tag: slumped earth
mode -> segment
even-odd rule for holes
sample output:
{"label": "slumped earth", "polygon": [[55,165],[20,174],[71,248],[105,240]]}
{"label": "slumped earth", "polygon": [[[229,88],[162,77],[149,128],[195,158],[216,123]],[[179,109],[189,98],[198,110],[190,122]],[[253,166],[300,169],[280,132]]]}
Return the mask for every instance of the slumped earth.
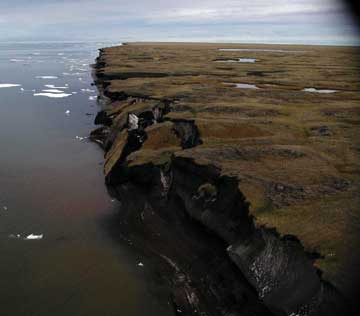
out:
{"label": "slumped earth", "polygon": [[[192,217],[217,233],[229,246],[230,256],[240,266],[245,263],[236,260],[240,247],[231,254],[239,226],[236,218],[230,221],[235,227],[219,227],[223,222],[214,223],[206,210],[221,196],[223,188],[211,177],[199,184],[196,195],[188,197],[189,183],[204,175],[203,170],[217,170],[217,179],[234,179],[239,192],[249,204],[249,218],[253,218],[254,229],[268,228],[283,242],[299,240],[324,284],[328,282],[347,297],[351,296],[360,261],[358,257],[360,220],[359,199],[359,155],[360,147],[359,116],[360,112],[359,49],[349,47],[265,45],[130,43],[122,46],[103,49],[96,65],[97,84],[107,104],[96,120],[105,125],[91,135],[105,148],[105,171],[108,183],[115,185],[131,182],[147,166],[159,166],[163,196],[173,185]],[[269,289],[250,279],[265,302]],[[194,205],[194,199],[205,199],[201,216]],[[175,170],[192,170],[193,178],[187,178]],[[256,62],[219,63],[227,60],[256,60]],[[175,171],[167,173],[167,164],[174,164]],[[130,114],[136,114],[140,121],[130,121]],[[289,313],[295,305],[281,306]],[[255,86],[259,89],[240,89]],[[314,93],[329,90],[333,93]],[[244,210],[248,204],[241,202]]]}

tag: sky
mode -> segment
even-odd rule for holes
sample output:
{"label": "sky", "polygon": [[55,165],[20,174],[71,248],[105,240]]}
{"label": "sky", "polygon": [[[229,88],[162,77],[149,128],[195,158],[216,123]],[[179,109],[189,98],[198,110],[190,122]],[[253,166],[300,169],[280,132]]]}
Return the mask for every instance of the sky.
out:
{"label": "sky", "polygon": [[344,2],[339,0],[179,0],[14,0],[0,0],[0,42],[8,41],[172,41],[230,42],[253,43],[323,44],[328,45],[360,45],[360,37],[357,24]]}

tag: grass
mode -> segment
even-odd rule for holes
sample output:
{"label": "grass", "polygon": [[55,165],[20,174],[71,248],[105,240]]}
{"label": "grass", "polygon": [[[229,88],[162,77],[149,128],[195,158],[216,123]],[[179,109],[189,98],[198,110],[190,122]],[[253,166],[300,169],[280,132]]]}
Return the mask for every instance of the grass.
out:
{"label": "grass", "polygon": [[[307,250],[319,252],[323,257],[315,263],[323,272],[323,277],[345,291],[351,283],[351,275],[360,266],[356,256],[359,246],[357,233],[360,229],[359,191],[360,177],[359,143],[360,135],[360,80],[360,59],[359,48],[347,47],[223,44],[132,43],[119,47],[106,48],[103,54],[106,66],[100,70],[109,81],[108,92],[123,92],[130,96],[142,95],[153,100],[130,105],[129,101],[115,102],[108,109],[116,117],[115,122],[120,130],[128,113],[149,109],[156,100],[172,100],[172,111],[166,115],[170,119],[192,119],[198,127],[203,144],[192,149],[182,150],[171,129],[170,122],[149,128],[148,137],[143,149],[130,155],[131,164],[162,161],[174,151],[202,163],[215,164],[221,168],[223,173],[240,178],[239,187],[251,204],[250,209],[258,224],[276,228],[282,234],[293,234],[299,238]],[[239,51],[219,51],[218,48],[255,48],[299,50],[299,53],[287,53]],[[257,63],[217,63],[216,59],[257,58]],[[336,89],[335,94],[322,94],[303,92],[303,88]],[[108,156],[109,164],[114,163],[123,138],[119,136],[119,146],[113,148]],[[225,83],[256,84],[260,89],[239,89]],[[324,126],[328,133],[321,133]]]}

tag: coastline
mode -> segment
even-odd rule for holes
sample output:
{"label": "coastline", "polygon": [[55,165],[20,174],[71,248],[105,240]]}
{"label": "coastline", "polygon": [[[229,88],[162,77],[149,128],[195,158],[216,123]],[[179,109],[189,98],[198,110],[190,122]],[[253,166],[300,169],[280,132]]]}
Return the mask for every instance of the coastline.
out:
{"label": "coastline", "polygon": [[[262,122],[277,116],[279,110],[258,107],[237,109],[210,105],[214,108],[206,113],[232,115],[246,112],[249,118],[255,117],[257,121],[243,124],[241,130],[222,118],[205,116],[199,119],[189,104],[198,100],[191,99],[195,90],[208,92],[206,84],[212,85],[212,77],[228,77],[233,68],[223,66],[201,74],[207,76],[206,81],[198,80],[189,88],[186,82],[173,82],[184,77],[190,81],[198,76],[190,69],[176,69],[170,64],[160,71],[155,49],[163,50],[170,55],[176,53],[165,44],[149,44],[151,51],[143,51],[145,44],[130,44],[135,62],[129,61],[129,55],[118,55],[117,48],[101,50],[94,71],[95,82],[99,90],[103,108],[94,122],[104,125],[91,134],[91,138],[102,146],[106,153],[105,171],[107,184],[113,196],[122,201],[122,214],[127,222],[121,226],[123,235],[140,249],[148,253],[150,259],[155,253],[158,258],[154,260],[167,277],[165,282],[172,292],[172,303],[179,314],[192,315],[204,313],[208,315],[249,315],[255,310],[262,315],[336,315],[344,310],[342,294],[321,277],[321,272],[314,263],[323,255],[304,248],[302,239],[294,234],[285,234],[256,220],[257,215],[266,208],[266,203],[257,200],[252,193],[259,188],[259,184],[237,176],[231,164],[225,166],[211,160],[214,154],[227,159],[229,155],[239,155],[235,160],[257,159],[253,152],[247,151],[241,153],[227,150],[235,143],[232,138],[224,151],[222,143],[217,141],[235,133],[238,139],[255,142],[260,147],[270,143],[267,138],[282,129],[272,127],[272,122]],[[272,207],[279,208],[297,205],[297,195],[306,196],[306,191],[281,183],[277,199],[272,200]],[[307,149],[289,146],[276,157],[284,161],[314,154]],[[208,120],[211,124],[224,123],[223,131],[207,135],[212,142],[203,152],[197,148],[210,143],[206,138]],[[131,112],[140,118],[138,126],[129,131],[128,116]],[[109,67],[115,57],[120,57],[121,62],[129,66],[126,72],[122,66]],[[272,151],[287,143],[281,138],[275,142]],[[247,70],[247,75],[263,76],[265,72]],[[175,84],[186,86],[181,91],[171,91]],[[196,58],[199,53],[195,44],[189,44]],[[251,93],[239,96],[247,101],[254,97]],[[204,44],[200,46],[217,48],[223,45]],[[249,208],[249,201],[252,205],[259,206],[257,212]],[[135,81],[129,86],[124,83],[129,79]],[[217,85],[212,86],[223,93]],[[228,47],[242,47],[234,44]],[[256,133],[256,139],[250,139]]]}

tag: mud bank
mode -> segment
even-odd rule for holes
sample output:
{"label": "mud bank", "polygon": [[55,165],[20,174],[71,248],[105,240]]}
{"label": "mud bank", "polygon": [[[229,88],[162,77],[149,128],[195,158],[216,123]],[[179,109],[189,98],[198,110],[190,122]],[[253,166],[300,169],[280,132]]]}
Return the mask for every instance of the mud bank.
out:
{"label": "mud bank", "polygon": [[[119,219],[119,236],[144,253],[149,263],[159,276],[157,281],[169,289],[175,314],[183,315],[339,315],[347,312],[346,302],[342,295],[333,285],[322,279],[322,273],[314,263],[323,256],[315,251],[306,250],[298,236],[291,234],[280,234],[276,228],[269,228],[257,222],[250,210],[251,196],[241,190],[242,178],[216,163],[216,158],[228,159],[231,152],[213,149],[222,148],[223,144],[217,144],[206,147],[203,124],[182,101],[190,98],[188,92],[180,91],[170,97],[148,92],[154,80],[160,80],[164,89],[162,78],[195,75],[188,70],[181,73],[154,72],[148,64],[153,58],[141,50],[137,57],[145,60],[145,70],[121,71],[110,67],[111,59],[117,54],[121,54],[126,64],[128,52],[101,50],[94,69],[95,82],[100,92],[99,100],[103,108],[96,117],[96,123],[102,126],[91,133],[91,139],[99,144],[105,151],[105,180],[111,194],[122,203]],[[144,90],[127,88],[127,81],[132,80],[133,86],[140,77]],[[258,129],[249,127],[249,133],[260,133]],[[207,156],[217,155],[213,163]],[[279,188],[285,195],[288,187]],[[171,90],[174,83],[169,83],[167,88]],[[211,124],[218,123],[214,117]],[[233,127],[230,133],[237,133]]]}

